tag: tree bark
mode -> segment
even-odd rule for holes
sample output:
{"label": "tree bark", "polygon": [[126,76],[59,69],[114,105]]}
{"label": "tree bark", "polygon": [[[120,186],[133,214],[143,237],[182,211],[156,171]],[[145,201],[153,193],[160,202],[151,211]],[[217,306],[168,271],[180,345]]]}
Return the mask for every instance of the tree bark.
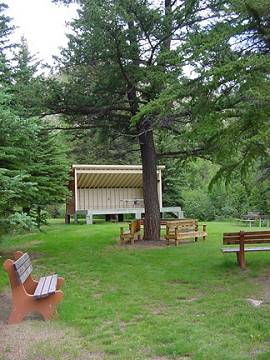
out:
{"label": "tree bark", "polygon": [[[144,240],[160,240],[160,211],[157,187],[157,178],[156,155],[152,129],[151,131],[151,119],[141,119],[137,127],[139,134],[139,140],[142,164],[144,204],[145,209],[144,234]],[[132,116],[134,116],[139,110],[138,100],[135,85],[136,81],[130,77],[127,86],[127,95],[130,106]],[[137,40],[134,34],[134,24],[132,20],[128,24],[129,32],[130,30],[129,37],[130,42],[134,49],[133,58],[133,63],[135,66],[139,66],[139,53]]]}
{"label": "tree bark", "polygon": [[172,0],[165,0],[165,40],[163,44],[163,45],[166,50],[170,50],[171,44],[172,36],[168,36],[168,34],[171,34],[172,28],[172,20],[171,16],[172,10]]}
{"label": "tree bark", "polygon": [[156,154],[153,136],[153,133],[151,129],[151,121],[145,119],[140,122],[139,128],[140,132],[139,139],[141,154],[143,173],[143,183],[144,203],[145,209],[144,232],[144,240],[160,240],[160,210],[157,187],[157,175],[156,158]]}

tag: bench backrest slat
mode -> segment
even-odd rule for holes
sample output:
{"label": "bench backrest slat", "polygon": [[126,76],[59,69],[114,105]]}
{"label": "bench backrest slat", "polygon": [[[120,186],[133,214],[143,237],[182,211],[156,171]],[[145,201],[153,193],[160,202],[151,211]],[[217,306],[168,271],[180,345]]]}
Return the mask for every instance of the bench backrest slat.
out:
{"label": "bench backrest slat", "polygon": [[[261,243],[269,243],[270,241],[270,231],[259,231],[255,232],[244,232],[244,241],[246,244]],[[223,244],[227,245],[232,244],[239,244],[240,238],[240,234],[239,232],[237,233],[224,233],[223,238]]]}
{"label": "bench backrest slat", "polygon": [[178,219],[180,220],[168,221],[167,220],[166,229],[166,233],[168,234],[172,233],[173,234],[175,233],[175,229],[178,228],[180,232],[181,231],[194,231],[198,224],[197,220],[193,219]]}
{"label": "bench backrest slat", "polygon": [[197,224],[197,220],[193,219],[177,219],[175,220],[170,220],[165,223],[169,226],[172,226],[185,225],[189,225],[191,226]]}
{"label": "bench backrest slat", "polygon": [[133,220],[130,224],[130,232],[133,234],[140,231],[140,229],[141,221],[139,220]]}
{"label": "bench backrest slat", "polygon": [[23,284],[27,279],[33,270],[30,258],[28,254],[26,253],[24,253],[18,260],[14,262],[14,266],[17,277],[18,282]]}
{"label": "bench backrest slat", "polygon": [[[270,234],[270,230],[266,231],[268,230],[264,230],[262,231],[244,231],[245,236],[263,235],[267,235]],[[228,232],[230,233],[225,233],[222,235],[227,236],[240,236],[240,233],[238,232]]]}

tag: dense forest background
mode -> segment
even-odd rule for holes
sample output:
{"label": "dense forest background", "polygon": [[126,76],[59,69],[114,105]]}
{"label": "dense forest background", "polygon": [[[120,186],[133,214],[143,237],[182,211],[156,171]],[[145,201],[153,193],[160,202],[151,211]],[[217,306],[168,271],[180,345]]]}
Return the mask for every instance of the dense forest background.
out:
{"label": "dense forest background", "polygon": [[[81,1],[80,18],[73,23],[73,33],[69,35],[69,45],[58,60],[58,67],[50,70],[30,53],[25,38],[18,45],[11,41],[16,24],[6,15],[7,5],[0,4],[0,223],[2,230],[20,228],[31,229],[42,224],[46,212],[52,217],[61,214],[68,192],[66,187],[71,163],[104,164],[137,164],[141,162],[136,134],[133,127],[126,121],[126,108],[108,108],[108,101],[117,103],[124,96],[122,90],[125,86],[111,69],[115,64],[103,58],[111,50],[111,42],[93,41],[92,34],[100,34],[102,40],[107,30],[113,32],[122,47],[123,67],[127,69],[128,76],[137,78],[141,93],[139,110],[131,116],[134,125],[141,115],[152,123],[158,163],[166,166],[163,177],[164,206],[182,206],[186,217],[193,217],[203,220],[238,218],[249,211],[269,212],[270,199],[269,176],[269,118],[270,112],[269,89],[270,15],[267,1],[260,0],[255,4],[238,1],[165,1],[165,11],[154,8],[150,1]],[[150,43],[156,62],[145,64],[136,64],[137,48],[132,47],[132,35]],[[169,37],[171,42],[180,41],[179,46],[174,45],[172,49],[154,43],[162,27],[166,33],[168,27],[175,30]],[[117,31],[127,32],[128,42]],[[154,49],[159,47],[161,51],[155,56]],[[100,61],[97,54],[104,56]]]}

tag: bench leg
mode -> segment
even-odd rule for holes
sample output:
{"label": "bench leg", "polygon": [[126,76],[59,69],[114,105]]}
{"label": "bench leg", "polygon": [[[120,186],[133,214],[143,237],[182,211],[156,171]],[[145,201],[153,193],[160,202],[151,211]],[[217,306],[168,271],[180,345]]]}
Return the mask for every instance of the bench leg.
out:
{"label": "bench leg", "polygon": [[7,324],[17,324],[23,321],[24,317],[27,316],[28,312],[27,310],[27,312],[20,310],[16,307],[12,308],[12,309],[7,321]]}
{"label": "bench leg", "polygon": [[43,299],[37,300],[29,296],[25,297],[24,299],[20,299],[20,301],[16,301],[13,305],[12,310],[9,316],[7,323],[10,324],[17,324],[21,322],[25,317],[31,313],[35,312],[40,313],[45,320],[49,320],[55,315],[57,316],[56,306],[63,298],[63,291],[57,290],[55,294]]}
{"label": "bench leg", "polygon": [[37,311],[43,316],[44,320],[50,320],[54,315],[58,316],[57,315],[56,305],[62,300],[63,296],[63,295],[62,291],[58,291],[53,295],[52,295],[44,300],[44,302],[39,304],[39,308]]}
{"label": "bench leg", "polygon": [[62,277],[58,277],[57,280],[57,284],[56,289],[59,290],[62,286],[64,282],[64,278]]}
{"label": "bench leg", "polygon": [[240,231],[239,249],[239,264],[241,269],[245,269],[246,265],[245,263],[245,259],[244,242],[244,232]]}
{"label": "bench leg", "polygon": [[244,269],[246,268],[245,255],[244,253],[236,252],[237,259],[238,265],[239,263],[240,268]]}

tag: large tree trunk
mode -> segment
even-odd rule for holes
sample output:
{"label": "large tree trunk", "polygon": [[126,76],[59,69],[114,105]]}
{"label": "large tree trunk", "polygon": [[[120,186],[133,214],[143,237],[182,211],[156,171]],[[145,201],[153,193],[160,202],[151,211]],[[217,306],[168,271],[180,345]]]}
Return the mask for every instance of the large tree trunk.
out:
{"label": "large tree trunk", "polygon": [[[152,130],[151,129],[151,120],[142,118],[137,127],[139,134],[139,139],[141,154],[143,178],[143,187],[145,211],[144,232],[144,240],[160,240],[160,210],[158,197],[157,184],[156,154]],[[136,92],[136,81],[130,76],[128,80],[127,89],[127,95],[131,109],[131,113],[133,116],[139,111],[138,98]],[[129,32],[129,37],[130,43],[133,48],[132,57],[133,55],[133,63],[135,66],[139,66],[139,54],[138,41],[134,32],[134,22],[130,21],[128,24]]]}
{"label": "large tree trunk", "polygon": [[164,32],[165,39],[163,45],[165,49],[166,50],[170,50],[172,38],[173,37],[168,35],[171,34],[172,26],[172,20],[171,16],[172,10],[172,0],[165,0],[165,25],[164,23],[165,33]]}
{"label": "large tree trunk", "polygon": [[139,138],[141,154],[143,173],[143,181],[144,203],[145,209],[144,232],[144,240],[160,240],[160,211],[157,187],[157,179],[156,156],[154,141],[153,137],[153,133],[151,129],[151,122],[147,120],[143,120],[140,125],[140,133]]}

